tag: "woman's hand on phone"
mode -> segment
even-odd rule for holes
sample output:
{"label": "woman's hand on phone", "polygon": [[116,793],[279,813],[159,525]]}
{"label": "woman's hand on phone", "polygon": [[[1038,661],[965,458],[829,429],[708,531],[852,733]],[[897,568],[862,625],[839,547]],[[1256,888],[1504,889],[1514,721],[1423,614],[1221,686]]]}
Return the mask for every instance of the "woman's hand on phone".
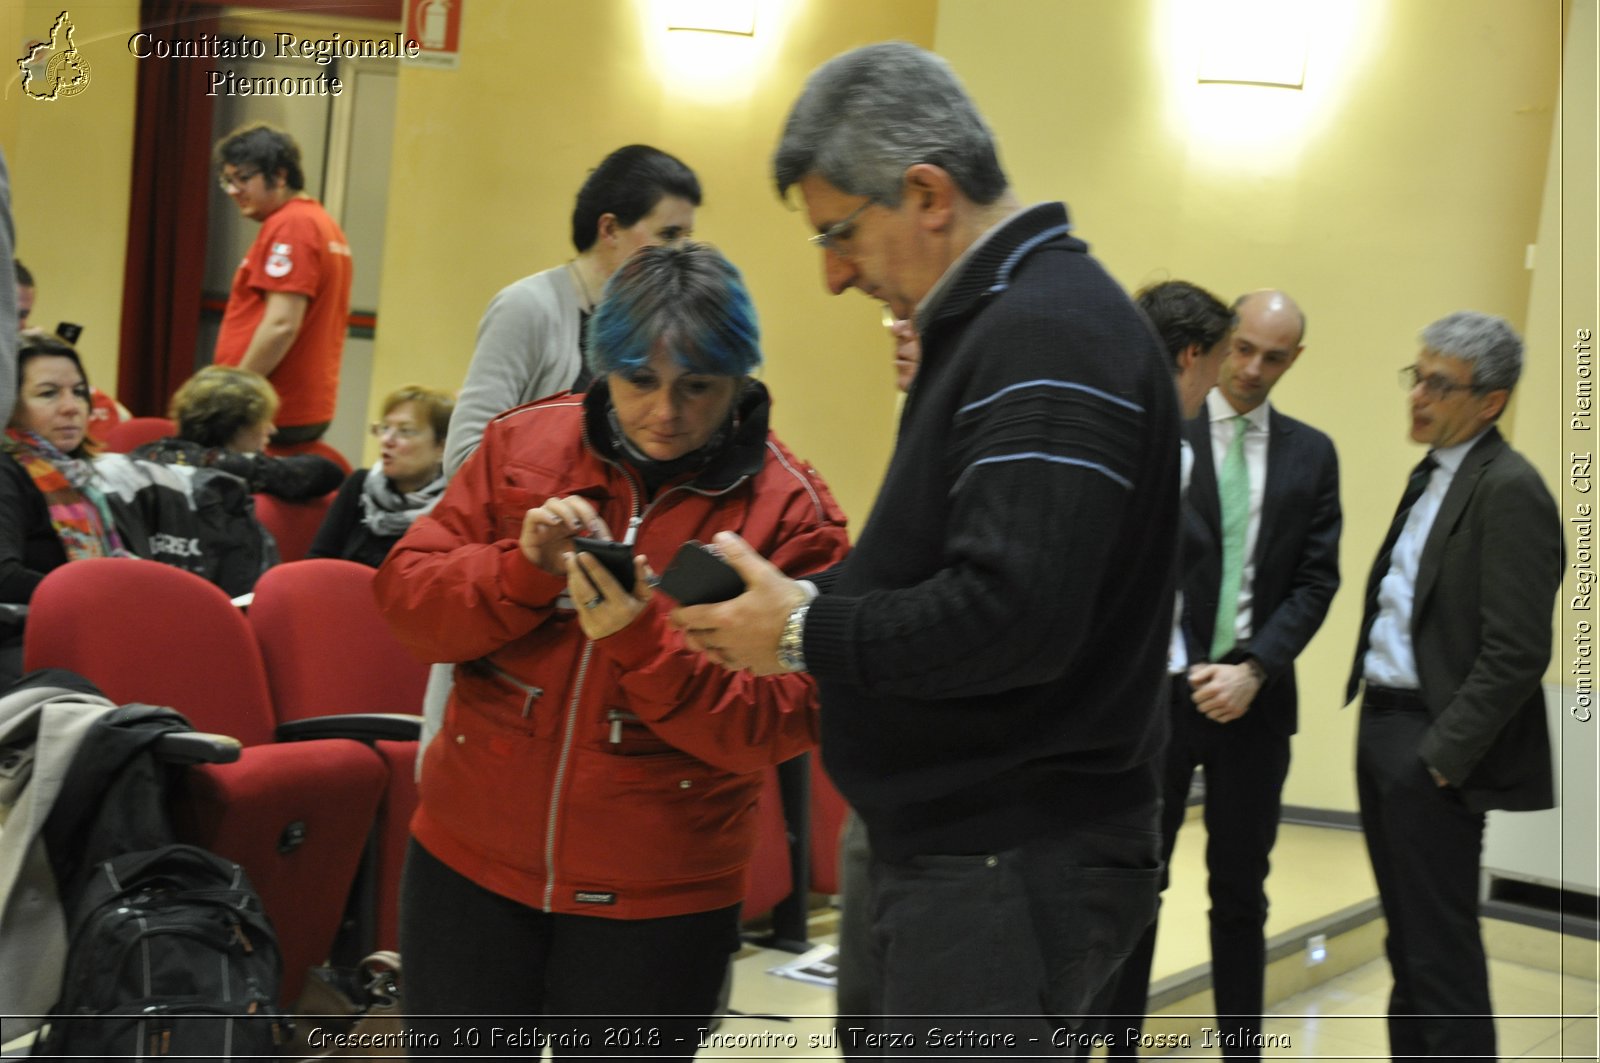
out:
{"label": "woman's hand on phone", "polygon": [[574,494],[563,498],[549,498],[543,506],[528,510],[524,517],[519,542],[520,550],[528,561],[553,575],[567,575],[567,570],[563,557],[571,550],[570,539],[579,536],[611,539],[608,527],[588,499]]}

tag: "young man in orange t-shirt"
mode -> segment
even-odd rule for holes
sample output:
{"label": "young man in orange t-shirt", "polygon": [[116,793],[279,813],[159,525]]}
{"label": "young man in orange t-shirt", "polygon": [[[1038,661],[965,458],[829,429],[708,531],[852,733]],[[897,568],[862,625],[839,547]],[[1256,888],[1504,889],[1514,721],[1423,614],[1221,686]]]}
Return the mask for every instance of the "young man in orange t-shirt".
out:
{"label": "young man in orange t-shirt", "polygon": [[320,439],[333,419],[350,296],[353,263],[345,234],[317,201],[305,193],[298,146],[288,134],[262,123],[237,130],[219,142],[215,151],[222,186],[245,216],[261,224],[261,231],[236,272],[215,349],[216,364],[238,366],[267,376],[281,399],[272,443],[285,446]]}

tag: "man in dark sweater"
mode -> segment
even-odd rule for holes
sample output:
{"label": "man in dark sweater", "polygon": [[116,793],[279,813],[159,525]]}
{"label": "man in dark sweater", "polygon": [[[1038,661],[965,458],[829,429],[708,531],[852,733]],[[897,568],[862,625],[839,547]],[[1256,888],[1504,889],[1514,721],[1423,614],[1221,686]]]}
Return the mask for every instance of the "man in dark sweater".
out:
{"label": "man in dark sweater", "polygon": [[773,163],[779,194],[798,185],[832,292],[854,287],[916,323],[924,349],[885,482],[852,556],[808,586],[786,579],[729,534],[717,541],[748,584],[740,598],[675,614],[695,645],[732,667],[763,673],[809,669],[820,686],[824,764],[869,828],[874,950],[882,971],[883,1049],[962,1056],[1059,1053],[1073,1042],[1077,1020],[1153,915],[1159,866],[1156,758],[1164,737],[1162,706],[1178,526],[1178,415],[1168,360],[1127,296],[1072,236],[1063,204],[1023,207],[1009,189],[988,128],[943,60],[906,43],[887,43],[840,55],[814,73],[791,113]]}

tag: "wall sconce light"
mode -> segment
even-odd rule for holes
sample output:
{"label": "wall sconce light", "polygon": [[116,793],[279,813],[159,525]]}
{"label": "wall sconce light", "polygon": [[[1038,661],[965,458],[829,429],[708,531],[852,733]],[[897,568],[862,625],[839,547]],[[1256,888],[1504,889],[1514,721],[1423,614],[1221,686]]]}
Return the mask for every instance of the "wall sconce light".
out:
{"label": "wall sconce light", "polygon": [[1200,83],[1227,83],[1299,89],[1303,87],[1309,35],[1309,12],[1306,0],[1211,0],[1206,9],[1198,77]]}
{"label": "wall sconce light", "polygon": [[671,0],[668,9],[668,30],[677,30],[709,32],[748,36],[754,36],[755,0]]}

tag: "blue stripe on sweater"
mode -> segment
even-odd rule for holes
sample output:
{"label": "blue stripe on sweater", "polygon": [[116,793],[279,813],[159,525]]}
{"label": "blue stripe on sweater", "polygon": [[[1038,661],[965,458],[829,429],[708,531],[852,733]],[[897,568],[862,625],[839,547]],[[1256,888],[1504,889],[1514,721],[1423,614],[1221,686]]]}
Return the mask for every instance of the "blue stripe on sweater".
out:
{"label": "blue stripe on sweater", "polygon": [[960,488],[969,474],[980,466],[999,463],[1032,460],[1083,467],[1103,474],[1123,488],[1132,490],[1133,482],[1118,474],[1103,464],[1076,458],[1036,451],[991,456],[975,461],[965,469],[950,490],[950,494],[954,495]]}
{"label": "blue stripe on sweater", "polygon": [[997,273],[997,281],[989,288],[990,293],[996,293],[1004,290],[1009,286],[1012,273],[1019,262],[1038,245],[1049,240],[1066,235],[1073,228],[1069,222],[1039,232],[1013,249],[1001,265]]}
{"label": "blue stripe on sweater", "polygon": [[1019,389],[1035,387],[1052,387],[1083,392],[1124,407],[1136,413],[1144,413],[1144,408],[1138,404],[1101,390],[1081,384],[1072,382],[1043,378],[1009,385],[986,397],[968,404],[957,411],[957,416],[964,414],[981,407]]}

